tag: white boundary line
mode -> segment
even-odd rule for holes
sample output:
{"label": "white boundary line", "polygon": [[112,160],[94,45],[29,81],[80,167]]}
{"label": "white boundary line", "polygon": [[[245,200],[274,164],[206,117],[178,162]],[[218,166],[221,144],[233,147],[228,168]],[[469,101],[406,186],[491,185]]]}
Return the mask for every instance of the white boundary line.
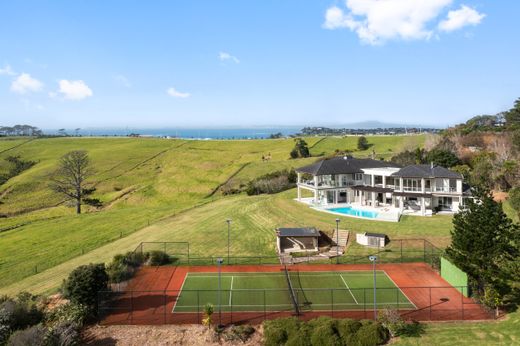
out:
{"label": "white boundary line", "polygon": [[189,274],[189,272],[187,272],[185,277],[181,286],[180,290],[178,292],[177,298],[172,309],[172,313],[173,313],[178,302],[181,296],[183,289],[183,287]]}
{"label": "white boundary line", "polygon": [[341,274],[339,274],[339,275],[349,292],[353,298],[356,304],[359,305],[359,303],[353,294],[353,293],[350,289],[350,288],[345,280]]}
{"label": "white boundary line", "polygon": [[231,283],[229,293],[229,306],[232,306],[232,298],[233,284],[234,276],[231,276]]}
{"label": "white boundary line", "polygon": [[[413,302],[401,289],[389,275],[383,270],[384,273],[389,280],[393,283],[395,287],[397,287],[401,293],[405,296],[409,303],[410,303],[416,308],[414,309],[418,309],[416,305]],[[398,304],[397,302],[396,305]]]}
{"label": "white boundary line", "polygon": [[[290,304],[266,304],[265,306],[268,307],[276,307],[274,306],[283,307],[291,307],[294,305]],[[359,306],[362,304],[346,303],[334,303],[334,306]],[[259,305],[252,304],[250,305],[239,305],[235,304],[234,307],[263,307],[264,305],[263,304]],[[385,306],[386,305],[397,305],[397,303],[396,302],[392,302],[384,303],[378,302],[377,305]],[[194,305],[183,305],[183,306],[179,308],[195,308],[198,306]],[[312,304],[312,306],[330,306],[330,304],[326,303],[323,303],[319,304]],[[371,306],[374,304],[370,304]]]}

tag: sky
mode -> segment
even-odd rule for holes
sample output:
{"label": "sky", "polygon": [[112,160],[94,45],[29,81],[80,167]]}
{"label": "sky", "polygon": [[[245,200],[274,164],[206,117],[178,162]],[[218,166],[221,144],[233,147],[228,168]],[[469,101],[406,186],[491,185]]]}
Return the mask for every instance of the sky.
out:
{"label": "sky", "polygon": [[48,1],[2,0],[0,7],[0,125],[29,124],[43,128],[110,127],[208,127],[286,125],[338,125],[364,121],[373,121],[440,126],[458,123],[478,114],[492,114],[509,109],[520,94],[520,26],[517,19],[520,8],[519,1],[449,0],[264,0],[106,1],[102,0]]}

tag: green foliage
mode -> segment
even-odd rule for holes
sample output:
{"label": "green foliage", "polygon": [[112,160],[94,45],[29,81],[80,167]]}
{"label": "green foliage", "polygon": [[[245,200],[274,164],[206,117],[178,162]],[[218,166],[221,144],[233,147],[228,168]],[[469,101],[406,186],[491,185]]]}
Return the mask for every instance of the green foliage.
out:
{"label": "green foliage", "polygon": [[46,346],[46,340],[47,330],[43,326],[39,325],[35,325],[26,329],[17,331],[12,334],[7,342],[7,346],[25,346],[29,345],[34,346]]}
{"label": "green foliage", "polygon": [[164,251],[154,250],[155,251],[150,251],[149,256],[148,264],[152,266],[160,266],[170,264],[172,263],[176,260],[170,256],[165,252]]}
{"label": "green foliage", "polygon": [[0,305],[0,325],[6,326],[11,330],[18,330],[40,323],[43,317],[43,312],[37,307],[37,297],[26,292],[22,292],[14,299],[6,299]]}
{"label": "green foliage", "polygon": [[96,313],[98,292],[107,288],[108,280],[108,276],[106,272],[104,264],[91,264],[79,266],[70,273],[68,279],[63,284],[63,292],[65,297],[69,299],[74,303],[83,305],[90,309],[94,314]]}
{"label": "green foliage", "polygon": [[492,179],[490,179],[493,175],[494,167],[493,165],[494,155],[486,152],[482,152],[472,158],[471,162],[472,170],[470,181],[471,185],[474,186],[489,190],[493,188],[493,183]]}
{"label": "green foliage", "polygon": [[515,101],[513,108],[512,108],[504,114],[504,115],[506,122],[506,126],[509,128],[513,128],[517,129],[520,128],[520,98]]}
{"label": "green foliage", "polygon": [[292,149],[290,153],[290,157],[294,159],[299,158],[304,158],[309,157],[311,156],[307,142],[302,138],[295,138],[294,141],[295,141],[295,145],[293,149]]}
{"label": "green foliage", "polygon": [[414,151],[410,151],[406,150],[406,151],[401,152],[391,158],[391,162],[392,162],[399,165],[404,166],[416,164],[416,152]]}
{"label": "green foliage", "polygon": [[445,251],[455,265],[468,274],[469,278],[476,282],[476,289],[479,296],[483,296],[485,287],[491,287],[502,297],[511,291],[510,281],[513,277],[511,269],[512,264],[519,260],[520,247],[518,234],[519,228],[503,212],[501,204],[494,201],[492,197],[487,191],[477,192],[480,202],[468,201],[465,209],[456,214],[453,219],[452,243]]}
{"label": "green foliage", "polygon": [[460,174],[463,176],[464,182],[469,183],[471,174],[471,169],[468,165],[464,164],[460,164],[462,165],[457,165],[453,167],[451,167],[451,170]]}
{"label": "green foliage", "polygon": [[267,321],[264,321],[264,344],[269,346],[273,345],[310,346],[349,345],[361,345],[365,346],[380,345],[386,343],[389,339],[389,334],[387,329],[379,323],[375,323],[369,320],[361,322],[348,319],[333,319],[329,317],[320,317],[306,322],[300,321],[296,318],[284,318]]}
{"label": "green foliage", "polygon": [[53,326],[57,326],[66,323],[73,323],[79,326],[83,326],[87,319],[90,311],[89,308],[83,305],[71,303],[61,305],[57,307],[46,313],[45,317],[45,321],[47,325]]}
{"label": "green foliage", "polygon": [[106,270],[109,277],[109,281],[112,283],[118,283],[130,279],[133,275],[135,271],[135,268],[142,264],[148,259],[149,253],[144,254],[135,252],[127,252],[129,253],[115,255],[112,261],[106,266]]}
{"label": "green foliage", "polygon": [[425,158],[426,162],[433,162],[434,164],[448,168],[461,164],[460,160],[453,152],[449,150],[437,149],[433,149],[427,153]]}
{"label": "green foliage", "polygon": [[0,345],[4,345],[7,341],[8,340],[10,335],[11,335],[11,330],[9,326],[4,324],[0,323]]}
{"label": "green foliage", "polygon": [[8,172],[0,175],[0,185],[4,184],[8,180],[20,174],[24,171],[29,169],[37,163],[29,160],[26,161],[22,160],[20,156],[16,155],[17,156],[8,156],[5,160],[8,165]]}
{"label": "green foliage", "polygon": [[509,191],[508,201],[518,214],[520,217],[520,187],[515,187]]}
{"label": "green foliage", "polygon": [[357,145],[357,149],[361,151],[367,150],[370,146],[366,137],[365,136],[361,136],[358,138]]}
{"label": "green foliage", "polygon": [[256,195],[265,193],[270,194],[281,192],[294,187],[296,182],[297,176],[296,172],[292,169],[290,170],[283,170],[270,173],[261,176],[251,181],[247,184],[246,191],[248,195]]}

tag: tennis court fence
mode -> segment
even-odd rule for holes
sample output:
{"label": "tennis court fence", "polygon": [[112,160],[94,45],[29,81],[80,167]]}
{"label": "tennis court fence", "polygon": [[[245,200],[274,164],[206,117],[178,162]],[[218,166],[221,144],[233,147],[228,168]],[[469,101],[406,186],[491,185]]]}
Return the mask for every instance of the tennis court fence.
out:
{"label": "tennis court fence", "polygon": [[[325,257],[317,259],[316,256],[298,257],[298,263],[321,264],[367,264],[371,263],[368,258],[371,255],[377,255],[378,259],[378,263],[402,263],[423,262],[429,264],[434,270],[440,270],[440,258],[443,252],[426,239],[394,239],[383,248],[366,248],[363,253],[347,253],[338,257],[333,257],[329,258]],[[142,256],[153,251],[161,251],[167,253],[172,259],[172,265],[217,265],[217,259],[222,257],[224,265],[254,265],[293,264],[282,257],[278,256],[227,256],[227,249],[222,249],[220,256],[203,256],[190,252],[190,242],[142,242],[137,246],[133,252]]]}
{"label": "tennis court fence", "polygon": [[[106,325],[143,325],[180,324],[200,324],[205,317],[204,306],[209,303],[214,305],[213,321],[224,324],[259,323],[265,320],[282,317],[296,316],[301,319],[309,319],[321,316],[329,316],[335,318],[373,319],[375,309],[376,313],[384,309],[396,310],[403,319],[411,321],[445,321],[494,319],[495,315],[477,303],[461,294],[454,294],[454,287],[411,287],[377,288],[378,300],[374,309],[373,288],[353,288],[347,289],[309,288],[303,289],[294,287],[294,305],[287,289],[199,290],[125,291],[121,292],[105,291],[98,294],[98,311],[100,323]],[[219,293],[221,304],[217,304]],[[463,286],[457,290],[464,291]],[[355,299],[348,299],[349,295]]]}

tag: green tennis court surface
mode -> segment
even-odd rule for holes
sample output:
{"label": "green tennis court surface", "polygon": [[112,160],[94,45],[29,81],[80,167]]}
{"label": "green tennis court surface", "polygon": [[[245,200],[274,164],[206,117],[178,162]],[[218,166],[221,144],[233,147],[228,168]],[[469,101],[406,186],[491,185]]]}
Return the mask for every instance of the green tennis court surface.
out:
{"label": "green tennis court surface", "polygon": [[[369,309],[373,306],[374,298],[373,271],[367,271],[307,272],[289,271],[289,283],[283,270],[275,273],[222,273],[220,301],[223,311],[285,311],[294,310],[294,304],[291,295],[290,285],[293,289],[295,301],[301,311],[339,310],[358,310]],[[217,308],[219,303],[218,294],[218,273],[188,273],[183,284],[181,291],[173,308],[173,312],[193,312],[202,311],[205,304],[210,303]],[[378,307],[389,307],[414,310],[415,306],[387,275],[384,271],[376,271],[376,302]]]}

